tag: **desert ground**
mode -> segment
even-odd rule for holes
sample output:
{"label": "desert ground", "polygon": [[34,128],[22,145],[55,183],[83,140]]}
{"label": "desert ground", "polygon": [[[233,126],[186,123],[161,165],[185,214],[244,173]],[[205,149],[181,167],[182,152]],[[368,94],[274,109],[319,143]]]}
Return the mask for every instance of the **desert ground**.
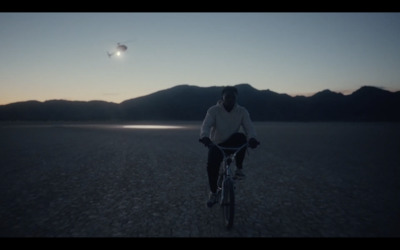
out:
{"label": "desert ground", "polygon": [[400,237],[400,123],[343,123],[255,122],[256,128],[261,145],[246,155],[244,170],[247,179],[236,182],[236,215],[233,229],[229,231],[223,228],[220,207],[207,208],[208,184],[206,170],[207,149],[198,142],[200,122],[180,123],[174,124],[184,127],[164,129],[156,128],[148,129],[112,124],[37,123],[20,124],[0,123],[0,237]]}

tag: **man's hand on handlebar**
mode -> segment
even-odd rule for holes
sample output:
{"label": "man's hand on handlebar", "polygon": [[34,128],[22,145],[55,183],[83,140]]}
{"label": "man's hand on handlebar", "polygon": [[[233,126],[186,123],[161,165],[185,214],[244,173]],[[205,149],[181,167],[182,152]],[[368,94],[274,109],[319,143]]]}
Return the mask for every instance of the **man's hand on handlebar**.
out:
{"label": "man's hand on handlebar", "polygon": [[254,138],[250,138],[248,142],[250,148],[254,149],[261,143],[258,141]]}
{"label": "man's hand on handlebar", "polygon": [[206,147],[210,147],[212,144],[212,142],[209,137],[204,137],[200,139],[199,138],[199,142],[203,143]]}

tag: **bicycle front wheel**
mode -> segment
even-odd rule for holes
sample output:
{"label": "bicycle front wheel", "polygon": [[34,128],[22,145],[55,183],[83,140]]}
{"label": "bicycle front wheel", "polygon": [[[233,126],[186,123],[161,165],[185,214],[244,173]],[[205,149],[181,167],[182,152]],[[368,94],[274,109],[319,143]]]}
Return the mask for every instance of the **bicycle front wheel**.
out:
{"label": "bicycle front wheel", "polygon": [[223,217],[223,221],[226,228],[229,229],[233,226],[235,209],[235,199],[234,188],[234,184],[232,179],[227,179],[224,181],[223,194],[221,205],[222,213]]}

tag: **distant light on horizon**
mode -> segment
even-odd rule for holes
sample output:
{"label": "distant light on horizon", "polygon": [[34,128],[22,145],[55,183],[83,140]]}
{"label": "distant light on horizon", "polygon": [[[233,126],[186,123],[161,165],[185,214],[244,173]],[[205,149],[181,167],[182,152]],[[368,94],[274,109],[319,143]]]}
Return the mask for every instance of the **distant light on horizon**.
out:
{"label": "distant light on horizon", "polygon": [[185,126],[169,125],[124,125],[121,127],[129,129],[179,129],[186,128]]}

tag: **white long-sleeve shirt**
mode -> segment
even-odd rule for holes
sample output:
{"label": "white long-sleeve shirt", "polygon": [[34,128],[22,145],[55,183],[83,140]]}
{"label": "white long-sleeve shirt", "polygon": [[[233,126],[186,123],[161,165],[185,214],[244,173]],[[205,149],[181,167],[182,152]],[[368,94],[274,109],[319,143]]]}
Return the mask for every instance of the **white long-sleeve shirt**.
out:
{"label": "white long-sleeve shirt", "polygon": [[218,144],[223,142],[229,138],[233,133],[239,132],[241,127],[242,127],[248,139],[249,138],[256,138],[256,133],[248,111],[243,107],[237,104],[235,104],[234,108],[229,112],[223,107],[222,101],[218,101],[217,104],[209,108],[203,121],[200,132],[200,138],[209,137],[214,143]]}

